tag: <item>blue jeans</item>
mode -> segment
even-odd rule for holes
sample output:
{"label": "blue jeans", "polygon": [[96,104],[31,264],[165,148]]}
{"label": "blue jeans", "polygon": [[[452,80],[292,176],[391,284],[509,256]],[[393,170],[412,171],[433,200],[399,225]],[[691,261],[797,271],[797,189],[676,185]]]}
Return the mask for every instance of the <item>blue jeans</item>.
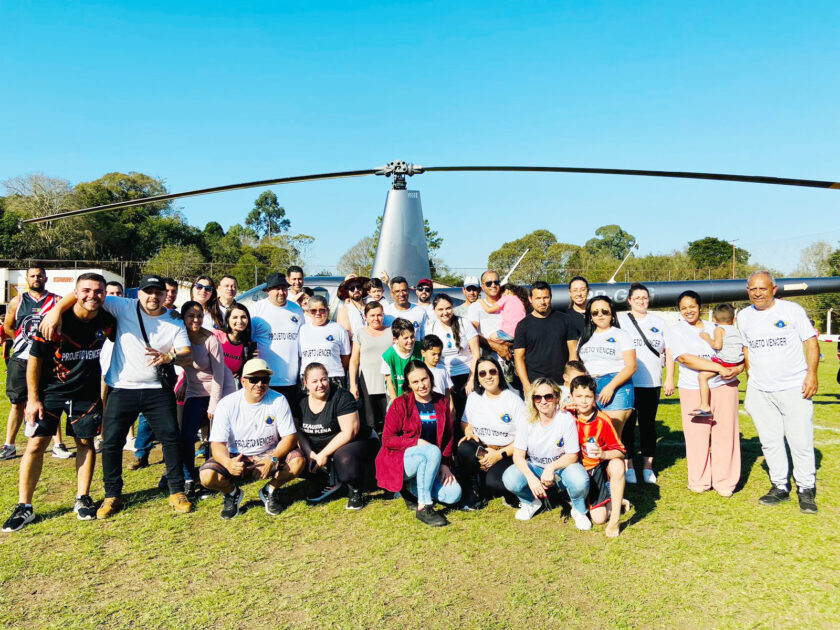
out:
{"label": "blue jeans", "polygon": [[461,497],[461,486],[456,482],[446,486],[442,485],[439,472],[442,456],[440,449],[436,445],[424,444],[407,448],[404,454],[404,478],[409,484],[409,490],[416,495],[420,504],[430,505],[437,501],[450,505],[458,502]]}
{"label": "blue jeans", "polygon": [[179,433],[179,442],[182,459],[184,463],[184,475],[186,480],[197,480],[195,464],[195,446],[196,436],[202,423],[208,420],[207,413],[210,397],[194,397],[186,399],[184,406],[182,421]]}
{"label": "blue jeans", "polygon": [[[569,494],[573,507],[584,515],[587,511],[586,499],[589,491],[589,476],[580,462],[575,462],[563,469],[555,472],[554,480],[558,488],[565,488]],[[503,476],[503,482],[506,488],[521,500],[527,502],[533,502],[535,498],[529,487],[526,477],[514,464],[506,470]],[[539,478],[542,474],[544,469],[528,461],[529,469]]]}
{"label": "blue jeans", "polygon": [[148,457],[153,446],[154,435],[150,425],[143,414],[140,414],[139,417],[134,446],[135,446],[135,458]]}
{"label": "blue jeans", "polygon": [[[598,406],[602,410],[625,410],[634,408],[634,389],[630,380],[629,380],[615,390],[612,400],[605,406]],[[613,373],[595,377],[597,387],[596,396],[600,394],[602,389],[611,382],[617,373]]]}

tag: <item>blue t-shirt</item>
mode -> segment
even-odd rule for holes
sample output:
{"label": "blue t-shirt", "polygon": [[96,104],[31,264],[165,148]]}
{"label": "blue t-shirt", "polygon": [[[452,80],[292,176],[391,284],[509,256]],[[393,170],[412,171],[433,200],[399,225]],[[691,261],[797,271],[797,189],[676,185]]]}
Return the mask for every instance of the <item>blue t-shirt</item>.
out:
{"label": "blue t-shirt", "polygon": [[421,439],[433,444],[437,445],[437,416],[433,403],[424,403],[416,401],[421,421]]}

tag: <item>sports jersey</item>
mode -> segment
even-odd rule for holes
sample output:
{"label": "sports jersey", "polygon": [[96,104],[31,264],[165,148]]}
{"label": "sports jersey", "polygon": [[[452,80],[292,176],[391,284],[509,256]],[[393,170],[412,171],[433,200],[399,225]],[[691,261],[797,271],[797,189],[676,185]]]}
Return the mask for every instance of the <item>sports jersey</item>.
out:
{"label": "sports jersey", "polygon": [[19,300],[14,319],[13,326],[15,330],[13,342],[13,357],[25,361],[29,356],[30,348],[44,314],[53,308],[60,298],[55,294],[46,291],[41,298],[35,300],[28,291],[19,295]]}
{"label": "sports jersey", "polygon": [[737,317],[737,323],[748,349],[749,368],[748,375],[749,379],[748,384],[762,391],[772,392],[801,387],[807,372],[807,364],[805,360],[802,343],[816,334],[808,319],[806,312],[800,305],[786,300],[775,299],[771,307],[760,311],[753,306],[740,310]]}
{"label": "sports jersey", "polygon": [[632,386],[645,388],[660,387],[662,383],[662,369],[665,352],[668,347],[666,335],[666,323],[662,317],[653,313],[648,313],[642,318],[636,317],[636,322],[647,340],[659,354],[652,353],[645,343],[636,327],[630,319],[628,312],[622,312],[617,315],[622,330],[629,334],[632,339],[636,351],[637,367],[632,377]]}
{"label": "sports jersey", "polygon": [[469,340],[477,336],[474,326],[467,320],[459,317],[460,337],[460,344],[456,344],[451,328],[441,323],[439,319],[435,316],[426,324],[426,335],[433,334],[439,337],[443,343],[441,358],[450,375],[455,376],[469,374],[471,370],[472,353],[469,348]]}
{"label": "sports jersey", "polygon": [[288,403],[285,397],[269,389],[261,402],[253,404],[248,403],[245,398],[245,390],[242,389],[221,399],[217,405],[209,437],[209,441],[226,443],[231,454],[237,453],[250,457],[263,455],[272,451],[277,445],[282,437],[296,433]]}
{"label": "sports jersey", "polygon": [[493,446],[505,446],[514,441],[517,425],[525,420],[525,408],[523,400],[511,389],[504,389],[498,396],[492,397],[485,391],[484,395],[474,391],[468,396],[462,421],[471,425],[475,434],[483,443]]}
{"label": "sports jersey", "polygon": [[[703,329],[695,328],[682,319],[681,321],[667,329],[668,344],[675,360],[684,354],[697,356],[704,359],[711,360],[715,350],[699,336],[702,331],[713,337],[714,325],[703,320]],[[680,363],[679,368],[678,388],[682,389],[695,390],[699,389],[698,371]],[[709,388],[715,388],[731,381],[724,381],[717,375],[709,380]]]}
{"label": "sports jersey", "polygon": [[52,340],[46,341],[39,331],[35,334],[30,350],[31,356],[42,359],[42,370],[40,384],[43,400],[62,402],[67,399],[83,401],[94,401],[99,399],[101,392],[101,377],[100,354],[105,341],[115,335],[116,319],[101,309],[92,320],[80,320],[71,309],[61,315],[61,331],[53,336]]}
{"label": "sports jersey", "polygon": [[397,396],[400,396],[403,392],[405,366],[413,359],[422,360],[421,349],[421,344],[416,341],[410,355],[405,355],[393,345],[383,353],[381,369],[382,374],[391,376],[392,382]]}
{"label": "sports jersey", "polygon": [[308,323],[303,325],[299,331],[298,343],[300,356],[300,374],[302,375],[307,365],[315,362],[323,364],[327,369],[328,377],[344,377],[345,371],[341,359],[341,355],[350,355],[351,348],[348,333],[342,326],[334,322],[329,322],[322,326],[318,326]]}
{"label": "sports jersey", "polygon": [[626,451],[617,434],[610,418],[603,411],[598,411],[594,417],[588,422],[584,421],[575,413],[576,424],[578,433],[583,466],[588,471],[597,467],[603,460],[587,457],[586,445],[589,442],[594,442],[604,451],[612,450]]}
{"label": "sports jersey", "polygon": [[623,330],[615,327],[611,327],[604,332],[596,331],[586,343],[578,346],[578,356],[592,376],[599,376],[620,372],[625,367],[623,352],[634,349],[633,341],[629,334]]}
{"label": "sports jersey", "polygon": [[268,300],[260,300],[251,308],[253,337],[257,343],[259,356],[267,362],[273,372],[270,384],[274,386],[297,385],[299,370],[299,330],[304,322],[303,310],[289,299],[284,306],[276,306]]}
{"label": "sports jersey", "polygon": [[578,453],[580,449],[574,417],[566,411],[558,410],[549,425],[542,425],[538,419],[532,424],[525,417],[516,424],[514,442],[514,448],[526,451],[526,457],[528,461],[539,467],[544,468],[567,453]]}
{"label": "sports jersey", "polygon": [[395,304],[390,303],[383,306],[384,316],[384,325],[389,328],[396,318],[402,318],[412,322],[415,329],[415,339],[419,341],[425,335],[425,328],[428,316],[426,309],[421,306],[411,303],[409,309],[405,310],[398,309]]}

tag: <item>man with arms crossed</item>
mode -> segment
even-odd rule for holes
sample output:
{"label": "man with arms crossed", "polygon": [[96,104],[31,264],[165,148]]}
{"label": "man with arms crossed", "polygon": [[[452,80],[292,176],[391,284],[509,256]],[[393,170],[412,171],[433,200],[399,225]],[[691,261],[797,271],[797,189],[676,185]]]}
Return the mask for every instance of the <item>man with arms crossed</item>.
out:
{"label": "man with arms crossed", "polygon": [[778,287],[768,271],[756,271],[749,276],[747,288],[751,306],[739,311],[737,323],[746,344],[744,351],[748,374],[745,408],[752,418],[757,430],[773,487],[758,501],[763,505],[776,505],[789,499],[788,475],[789,471],[785,440],[788,444],[793,465],[800,510],[809,514],[817,514],[813,414],[813,398],[818,388],[817,371],[819,360],[819,347],[815,332],[804,309],[796,303],[774,299]]}
{"label": "man with arms crossed", "polygon": [[93,520],[96,516],[96,507],[89,494],[96,458],[93,439],[99,433],[102,421],[102,402],[100,398],[100,354],[105,340],[114,337],[116,320],[101,309],[104,300],[105,280],[100,274],[86,273],[78,277],[74,293],[76,301],[71,310],[62,315],[60,332],[48,341],[35,332],[27,365],[28,400],[25,412],[29,441],[21,462],[19,477],[19,503],[3,527],[4,532],[17,531],[34,519],[32,499],[42,468],[44,451],[65,413],[67,435],[74,437],[76,442],[77,491],[74,510],[80,520]]}

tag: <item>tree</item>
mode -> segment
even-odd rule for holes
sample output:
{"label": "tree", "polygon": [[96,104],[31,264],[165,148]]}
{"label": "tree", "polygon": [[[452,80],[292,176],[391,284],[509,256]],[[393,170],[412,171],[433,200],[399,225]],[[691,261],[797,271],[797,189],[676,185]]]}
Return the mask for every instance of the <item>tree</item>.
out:
{"label": "tree", "polygon": [[260,236],[270,238],[288,230],[291,222],[285,218],[285,209],[281,207],[275,194],[270,190],[265,190],[256,200],[253,208],[246,218],[245,225],[253,230]]}
{"label": "tree", "polygon": [[816,241],[801,251],[799,264],[794,273],[801,276],[823,276],[831,274],[831,267],[829,261],[830,257],[834,252],[834,248],[828,243],[824,241]]}
{"label": "tree", "polygon": [[550,282],[561,282],[565,280],[565,269],[572,257],[580,248],[576,245],[557,242],[555,235],[547,230],[541,229],[530,233],[516,240],[505,243],[488,257],[488,268],[496,270],[503,277],[507,274],[522,254],[529,250],[509,279],[517,284],[530,284],[538,280]]}
{"label": "tree", "polygon": [[151,273],[163,276],[168,276],[177,279],[191,281],[201,274],[206,273],[207,262],[196,245],[166,245],[160,249],[158,253],[143,266],[143,274]]}
{"label": "tree", "polygon": [[619,260],[624,258],[630,249],[632,243],[635,242],[635,237],[622,229],[619,225],[613,224],[599,227],[595,232],[596,237],[588,240],[583,247],[594,255],[608,255]]}
{"label": "tree", "polygon": [[[715,237],[705,237],[705,238],[690,242],[687,251],[689,257],[697,268],[716,267],[731,264],[732,256],[732,244],[724,240],[719,239]],[[750,255],[748,251],[744,249],[735,247],[735,254],[736,262],[744,265],[748,263]]]}
{"label": "tree", "polygon": [[372,254],[375,250],[373,237],[369,236],[362,238],[342,255],[338,263],[338,273],[344,275],[352,273],[357,275],[370,276],[374,258]]}

